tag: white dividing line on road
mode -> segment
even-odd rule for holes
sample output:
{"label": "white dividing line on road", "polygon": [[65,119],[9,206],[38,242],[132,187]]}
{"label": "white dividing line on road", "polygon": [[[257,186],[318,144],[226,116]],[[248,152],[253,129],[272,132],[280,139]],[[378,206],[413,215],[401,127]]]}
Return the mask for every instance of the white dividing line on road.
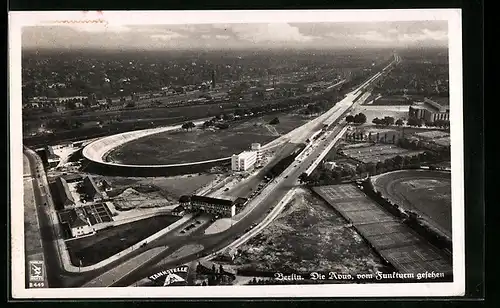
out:
{"label": "white dividing line on road", "polygon": [[341,129],[341,130],[336,136],[333,140],[333,141],[329,143],[316,159],[314,160],[312,164],[305,172],[309,176],[324,158],[327,154],[335,145],[347,130],[347,126]]}

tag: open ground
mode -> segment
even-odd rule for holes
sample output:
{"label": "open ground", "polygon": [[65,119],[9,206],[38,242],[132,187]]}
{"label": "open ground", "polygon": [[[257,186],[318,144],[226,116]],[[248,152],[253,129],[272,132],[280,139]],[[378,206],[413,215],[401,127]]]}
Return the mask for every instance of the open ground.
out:
{"label": "open ground", "polygon": [[[197,128],[190,131],[178,131],[158,134],[133,141],[118,148],[107,155],[106,160],[127,164],[170,164],[200,161],[228,157],[235,153],[250,149],[250,145],[255,142],[264,144],[277,138],[276,130],[279,134],[284,134],[306,122],[308,118],[298,115],[287,115],[281,114],[279,115],[270,115],[234,124],[227,129],[219,130],[203,129]],[[280,123],[272,126],[268,125],[270,120],[278,116]]]}
{"label": "open ground", "polygon": [[381,192],[383,196],[390,199],[394,203],[408,210],[414,211],[430,222],[431,224],[449,237],[451,237],[452,230],[451,221],[452,223],[451,202],[451,174],[446,172],[415,170],[405,170],[386,173],[373,178],[373,182],[376,189]]}
{"label": "open ground", "polygon": [[78,266],[81,260],[82,267],[95,264],[137,243],[173,223],[181,217],[176,217],[167,215],[163,215],[137,221],[127,224],[125,224],[98,231],[95,235],[68,241],[66,243],[73,264]]}
{"label": "open ground", "polygon": [[328,206],[325,202],[312,195],[312,193],[303,189],[298,189],[294,198],[286,207],[282,214],[262,232],[241,247],[242,252],[233,263],[239,268],[267,272],[281,271],[286,272],[334,271],[348,273],[372,273],[383,268],[381,261],[363,241],[361,237],[352,229],[348,227],[345,220]]}
{"label": "open ground", "polygon": [[423,150],[416,150],[414,151],[401,148],[393,144],[376,144],[373,145],[343,149],[343,153],[348,156],[364,163],[375,162],[382,162],[386,160],[386,159],[390,159],[399,155],[402,156],[414,156],[424,152]]}
{"label": "open ground", "polygon": [[182,176],[164,177],[133,178],[125,177],[106,177],[113,187],[113,192],[107,194],[111,196],[117,196],[121,194],[128,188],[139,188],[141,191],[140,187],[147,188],[159,194],[170,201],[177,202],[180,196],[192,194],[204,187],[210,184],[217,179],[217,175],[213,174],[191,174]]}

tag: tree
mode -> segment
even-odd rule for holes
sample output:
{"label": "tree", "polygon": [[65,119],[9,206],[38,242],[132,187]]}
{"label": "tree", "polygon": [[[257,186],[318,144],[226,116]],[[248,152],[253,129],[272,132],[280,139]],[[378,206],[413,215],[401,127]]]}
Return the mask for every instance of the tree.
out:
{"label": "tree", "polygon": [[300,183],[307,183],[309,179],[308,175],[305,172],[303,173],[298,177],[300,178],[298,178]]}
{"label": "tree", "polygon": [[407,124],[410,126],[416,126],[418,122],[419,121],[415,118],[412,117],[408,119]]}
{"label": "tree", "polygon": [[400,168],[404,167],[402,166],[403,162],[403,158],[399,155],[398,155],[393,158],[393,161],[396,167]]}
{"label": "tree", "polygon": [[378,119],[377,117],[373,119],[372,122],[372,123],[376,125],[380,125],[381,124],[380,119]]}
{"label": "tree", "polygon": [[354,119],[354,122],[358,124],[362,124],[366,123],[367,118],[365,117],[367,116],[362,113],[358,113],[360,114],[355,115],[353,121]]}
{"label": "tree", "polygon": [[383,172],[385,170],[385,166],[383,162],[377,162],[376,166],[377,172]]}
{"label": "tree", "polygon": [[395,166],[397,166],[392,159],[389,158],[384,161],[384,163],[385,167],[389,170],[393,170]]}
{"label": "tree", "polygon": [[403,124],[403,120],[401,119],[399,119],[394,123],[398,126],[402,126]]}
{"label": "tree", "polygon": [[383,119],[385,125],[387,126],[392,125],[394,124],[395,120],[393,117],[387,116]]}
{"label": "tree", "polygon": [[280,122],[278,117],[276,117],[270,121],[269,124],[274,125],[279,124]]}
{"label": "tree", "polygon": [[362,174],[365,172],[366,172],[366,168],[365,168],[364,164],[358,164],[356,168],[356,172],[361,175]]}
{"label": "tree", "polygon": [[376,165],[374,163],[370,162],[366,164],[366,167],[367,173],[368,171],[370,175],[372,175],[376,174]]}
{"label": "tree", "polygon": [[354,121],[354,116],[350,115],[349,114],[346,118],[346,122],[349,123],[355,122]]}
{"label": "tree", "polygon": [[332,170],[331,175],[335,181],[336,182],[340,181],[341,177],[341,174],[336,170]]}
{"label": "tree", "polygon": [[181,128],[187,130],[189,130],[196,127],[196,125],[192,122],[187,122],[183,124],[182,124]]}

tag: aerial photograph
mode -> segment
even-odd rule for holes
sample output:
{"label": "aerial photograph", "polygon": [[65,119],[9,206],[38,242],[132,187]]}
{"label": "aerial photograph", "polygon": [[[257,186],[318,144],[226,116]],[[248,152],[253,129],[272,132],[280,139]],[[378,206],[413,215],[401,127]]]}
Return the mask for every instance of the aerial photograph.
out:
{"label": "aerial photograph", "polygon": [[24,224],[25,288],[66,288],[285,285],[411,283],[453,282],[452,212],[448,24],[446,20],[285,23],[278,20],[273,23],[225,23],[120,25],[74,24],[27,26],[22,28],[22,104],[23,184]]}

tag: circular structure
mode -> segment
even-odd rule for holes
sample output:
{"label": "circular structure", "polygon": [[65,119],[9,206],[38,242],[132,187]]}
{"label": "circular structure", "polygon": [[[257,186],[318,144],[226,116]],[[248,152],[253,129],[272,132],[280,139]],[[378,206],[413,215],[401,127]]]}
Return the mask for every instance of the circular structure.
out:
{"label": "circular structure", "polygon": [[[101,138],[85,146],[82,151],[82,156],[86,159],[88,163],[85,167],[86,171],[94,173],[103,174],[125,176],[162,176],[201,172],[215,166],[229,165],[231,161],[231,156],[192,162],[186,162],[174,164],[125,164],[117,162],[106,161],[106,156],[117,148],[134,141],[138,139],[162,133],[181,129],[182,125],[171,126],[126,132]],[[287,140],[286,134],[261,147],[260,151],[268,150],[280,145]],[[200,125],[207,119],[202,119],[193,123],[196,125]]]}
{"label": "circular structure", "polygon": [[[200,172],[214,166],[230,163],[230,157],[203,161],[177,164],[159,165],[137,165],[123,164],[112,162],[108,162],[104,159],[107,154],[116,148],[134,140],[159,133],[180,129],[181,125],[171,126],[127,132],[108,136],[97,140],[89,144],[83,148],[82,153],[83,157],[87,159],[88,163],[85,169],[88,171],[103,174],[138,176],[147,176],[170,175],[181,174],[191,172]],[[194,123],[197,125],[201,124],[205,120],[201,120]]]}
{"label": "circular structure", "polygon": [[452,229],[451,224],[451,172],[419,170],[402,170],[386,173],[372,178],[375,189],[381,193],[384,197],[406,210],[415,212],[444,234],[451,238]]}

